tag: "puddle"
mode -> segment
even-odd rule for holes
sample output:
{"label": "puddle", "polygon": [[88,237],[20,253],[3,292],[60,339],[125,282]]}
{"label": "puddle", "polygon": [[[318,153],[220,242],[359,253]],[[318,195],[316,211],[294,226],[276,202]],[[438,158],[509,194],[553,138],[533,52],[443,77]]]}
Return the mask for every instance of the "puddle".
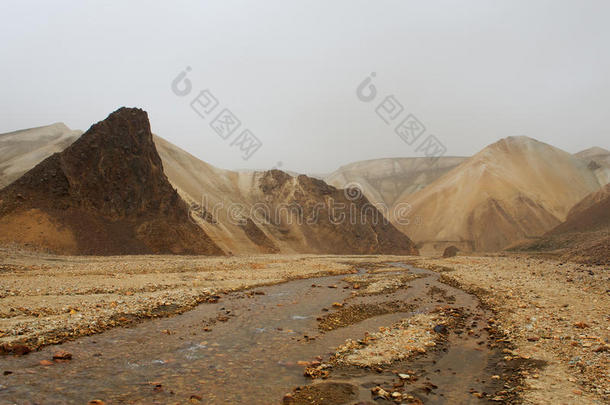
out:
{"label": "puddle", "polygon": [[[396,267],[424,276],[410,282],[409,286],[388,294],[353,297],[340,276],[292,281],[280,285],[256,288],[266,294],[249,296],[239,293],[224,295],[218,303],[201,305],[188,312],[171,318],[151,320],[128,328],[119,328],[19,357],[0,357],[0,371],[13,371],[10,375],[0,377],[0,404],[82,404],[97,398],[108,404],[148,404],[189,403],[191,396],[200,397],[205,404],[261,404],[280,403],[283,395],[296,386],[307,386],[312,381],[303,376],[303,367],[296,362],[313,360],[318,355],[326,359],[348,338],[359,339],[368,331],[373,331],[416,313],[429,311],[439,305],[438,298],[427,293],[432,285],[441,288],[456,299],[450,306],[467,308],[471,317],[480,317],[474,336],[451,334],[446,350],[396,366],[416,370],[421,379],[408,388],[429,404],[482,403],[467,391],[489,389],[491,353],[481,341],[486,341],[484,314],[475,297],[437,281],[438,274],[396,263]],[[417,306],[413,311],[387,313],[326,332],[320,332],[317,319],[334,312],[333,303],[346,302],[348,306],[380,303],[398,301]],[[370,386],[396,380],[395,374],[346,369],[336,371],[328,382],[353,384],[358,389],[349,397],[372,401]],[[71,361],[44,367],[39,365],[40,360],[48,360],[58,348],[74,354]],[[221,315],[229,317],[225,322],[208,323]],[[426,382],[439,388],[422,393]],[[366,269],[358,269],[362,275]]]}

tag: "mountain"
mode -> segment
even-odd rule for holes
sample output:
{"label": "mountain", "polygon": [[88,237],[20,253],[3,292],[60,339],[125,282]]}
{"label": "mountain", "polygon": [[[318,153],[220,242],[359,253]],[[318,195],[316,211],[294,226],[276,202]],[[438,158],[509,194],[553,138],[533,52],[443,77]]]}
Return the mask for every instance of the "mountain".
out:
{"label": "mountain", "polygon": [[357,185],[365,196],[374,204],[382,204],[390,209],[396,201],[404,199],[409,195],[422,189],[464,161],[465,157],[441,157],[437,159],[431,158],[420,157],[416,158],[393,158],[377,159],[355,162],[341,167],[323,179],[328,183],[341,189],[349,185]]}
{"label": "mountain", "polygon": [[71,130],[63,123],[56,123],[52,125],[0,134],[0,189],[4,187],[21,176],[30,169],[52,154],[57,152],[61,152],[81,135],[83,131]]}
{"label": "mountain", "polygon": [[49,156],[22,176],[0,191],[0,222],[3,230],[0,241],[6,243],[15,242],[60,253],[75,254],[132,254],[151,253],[218,254],[223,253],[200,228],[188,221],[188,207],[172,187],[164,173],[161,160],[155,148],[146,111],[133,108],[121,108],[93,126],[63,151]]}
{"label": "mountain", "polygon": [[[302,175],[294,176],[278,170],[264,171],[234,171],[219,169],[204,162],[160,137],[154,138],[170,182],[191,206],[194,219],[217,244],[229,253],[310,253],[363,254],[373,253],[418,254],[412,241],[392,225],[384,221],[382,216],[363,196],[353,199],[343,191],[329,185],[318,179]],[[334,212],[337,216],[345,215],[343,222],[333,217],[332,206],[345,207]],[[350,218],[350,208],[355,212]]]}
{"label": "mountain", "polygon": [[549,235],[576,232],[588,232],[602,229],[606,229],[610,227],[610,184],[608,184],[598,191],[591,193],[569,210],[566,221],[556,227],[548,233]]}
{"label": "mountain", "polygon": [[414,223],[397,226],[412,237],[425,252],[436,252],[450,245],[454,245],[464,251],[496,251],[518,240],[543,234],[565,220],[570,208],[587,195],[600,189],[600,183],[596,175],[587,162],[555,147],[527,137],[508,137],[488,146],[423,189],[397,202],[408,203],[411,207],[409,217],[419,219]]}
{"label": "mountain", "polygon": [[576,222],[575,218],[578,218],[581,213],[585,211],[589,208],[606,199],[610,196],[610,182],[603,187],[599,190],[588,195],[570,209],[567,215],[566,222]]}
{"label": "mountain", "polygon": [[[15,231],[0,238],[0,242],[22,242],[64,253],[92,254],[155,253],[239,254],[260,253],[418,254],[413,242],[391,224],[362,196],[355,198],[319,180],[305,176],[293,176],[277,170],[263,172],[229,171],[211,166],[160,137],[151,134],[146,112],[123,108],[112,114],[104,121],[95,125],[62,153],[50,156],[8,187],[0,191],[0,224]],[[0,153],[0,164],[6,160]]]}
{"label": "mountain", "polygon": [[604,185],[610,183],[610,151],[600,147],[593,147],[576,153],[575,156],[588,162],[588,167],[597,175],[599,183]]}
{"label": "mountain", "polygon": [[539,238],[518,243],[508,249],[513,251],[550,252],[563,258],[589,264],[604,265],[610,265],[610,183],[602,189],[587,196],[573,207],[569,212],[566,220]]}

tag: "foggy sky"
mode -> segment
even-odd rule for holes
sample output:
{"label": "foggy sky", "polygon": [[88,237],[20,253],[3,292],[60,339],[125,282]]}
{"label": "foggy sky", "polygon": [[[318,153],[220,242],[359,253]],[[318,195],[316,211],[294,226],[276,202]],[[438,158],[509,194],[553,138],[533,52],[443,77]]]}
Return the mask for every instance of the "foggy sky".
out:
{"label": "foggy sky", "polygon": [[[447,148],[446,155],[470,155],[500,138],[512,135],[527,135],[574,153],[594,145],[610,148],[610,42],[610,1],[372,1],[342,0],[298,1],[280,0],[236,1],[232,0],[156,2],[148,1],[4,1],[0,5],[0,133],[61,122],[72,128],[84,130],[121,106],[138,106],[148,111],[153,131],[211,164],[228,169],[278,167],[308,173],[325,173],[353,161],[383,157],[419,156],[414,147],[406,144],[375,114],[375,107],[386,95],[394,95],[408,113],[414,114]],[[219,100],[219,108],[228,108],[264,145],[246,162],[239,150],[210,129],[212,117],[202,118],[190,108],[190,100],[206,88]],[[366,103],[356,97],[356,87],[373,71],[378,97],[374,102]],[[188,66],[192,93],[181,98],[171,91],[171,81]]]}

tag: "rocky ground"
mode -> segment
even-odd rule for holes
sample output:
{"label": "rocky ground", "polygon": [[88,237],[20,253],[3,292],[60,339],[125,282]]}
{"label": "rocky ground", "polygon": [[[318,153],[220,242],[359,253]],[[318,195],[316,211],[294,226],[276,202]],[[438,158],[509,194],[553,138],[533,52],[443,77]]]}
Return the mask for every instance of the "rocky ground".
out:
{"label": "rocky ground", "polygon": [[497,314],[492,321],[516,347],[518,355],[547,362],[547,366],[535,374],[524,375],[529,389],[524,392],[524,402],[535,404],[567,404],[608,403],[610,396],[609,354],[610,346],[610,280],[607,267],[585,265],[561,261],[520,256],[500,257],[457,257],[446,259],[423,258],[412,261],[418,266],[443,272],[441,280],[475,294]]}
{"label": "rocky ground", "polygon": [[47,255],[3,248],[0,252],[0,351],[18,352],[64,341],[80,336],[94,334],[112,327],[125,325],[147,318],[173,315],[189,309],[202,302],[214,302],[219,294],[258,286],[274,284],[293,279],[354,272],[354,263],[366,261],[382,261],[381,257],[317,256],[298,255],[237,257],[147,256],[84,257]]}
{"label": "rocky ground", "polygon": [[[401,261],[441,273],[440,281],[476,295],[486,309],[492,311],[493,318],[485,320],[487,329],[494,332],[491,337],[512,348],[505,350],[505,360],[530,360],[545,367],[517,371],[525,384],[521,397],[526,404],[607,404],[610,393],[610,377],[608,373],[610,286],[607,268],[525,256],[426,258],[379,256],[328,256],[286,255],[217,258],[169,256],[71,257],[44,255],[6,249],[0,251],[0,347],[3,351],[17,353],[150,318],[180,313],[202,302],[213,302],[226,292],[279,283],[288,280],[319,275],[344,274],[354,297],[388,294],[398,288],[407,288],[416,277],[407,274],[385,275],[391,269],[385,263]],[[391,367],[439,344],[439,333],[430,335],[435,326],[448,325],[460,315],[442,310],[427,314],[418,314],[365,335],[360,341],[347,341],[337,349],[333,362],[338,367],[372,367],[385,364]],[[360,321],[357,305],[338,303],[333,311],[320,319],[321,330],[329,330]],[[364,311],[365,318],[395,311],[393,302],[383,302]],[[349,387],[303,386],[304,391],[339,392],[350,397]],[[447,304],[453,301],[442,289],[430,288],[430,294]],[[363,265],[371,269],[367,278],[356,273]]]}

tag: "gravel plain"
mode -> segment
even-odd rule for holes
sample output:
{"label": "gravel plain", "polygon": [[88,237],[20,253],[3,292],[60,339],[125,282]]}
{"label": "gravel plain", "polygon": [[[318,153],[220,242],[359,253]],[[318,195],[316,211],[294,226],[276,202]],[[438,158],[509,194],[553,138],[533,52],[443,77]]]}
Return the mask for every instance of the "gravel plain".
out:
{"label": "gravel plain", "polygon": [[443,272],[441,280],[477,295],[481,301],[495,312],[494,324],[516,348],[517,356],[546,361],[547,365],[537,374],[525,375],[528,388],[523,396],[526,403],[537,404],[602,404],[610,402],[609,352],[610,348],[610,285],[608,268],[603,266],[591,266],[545,258],[522,256],[501,256],[479,257],[459,256],[445,259],[419,258],[411,262],[420,267]]}
{"label": "gravel plain", "polygon": [[[18,352],[22,345],[32,349],[100,332],[113,327],[126,325],[149,318],[178,314],[204,302],[212,302],[226,292],[279,283],[293,279],[336,274],[356,274],[359,265],[402,261],[441,273],[441,281],[474,294],[495,314],[491,322],[516,348],[512,355],[545,361],[547,365],[535,374],[524,376],[528,386],[523,395],[524,402],[532,404],[603,404],[610,400],[609,352],[610,348],[610,285],[607,268],[528,256],[459,256],[447,259],[423,257],[371,256],[266,255],[242,257],[150,256],[86,257],[56,256],[4,248],[0,253],[0,347],[5,353]],[[411,340],[410,351],[431,342]],[[394,338],[391,324],[382,335]],[[402,322],[398,325],[404,335],[410,324]],[[354,362],[366,363],[366,359],[353,357]],[[431,321],[422,319],[422,324],[431,325]],[[414,329],[408,336],[418,336]]]}

